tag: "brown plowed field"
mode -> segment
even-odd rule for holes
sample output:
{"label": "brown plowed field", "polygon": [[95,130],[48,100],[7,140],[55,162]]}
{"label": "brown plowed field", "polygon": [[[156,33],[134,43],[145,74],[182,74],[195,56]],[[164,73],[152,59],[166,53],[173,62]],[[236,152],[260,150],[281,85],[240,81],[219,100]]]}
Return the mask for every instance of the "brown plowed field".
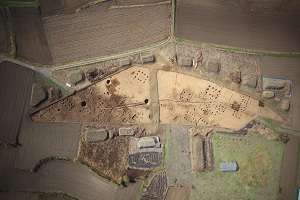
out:
{"label": "brown plowed field", "polygon": [[166,198],[164,199],[167,200],[181,200],[190,199],[190,188],[186,187],[169,187]]}
{"label": "brown plowed field", "polygon": [[[116,186],[109,182],[99,177],[86,166],[68,161],[57,160],[53,161],[49,161],[42,166],[38,172],[34,173],[23,171],[17,171],[17,170],[12,173],[7,173],[7,171],[2,171],[1,177],[0,188],[7,190],[28,190],[51,191],[63,192],[69,194],[69,195],[79,199],[93,200],[97,199],[106,200],[110,200],[114,198],[114,194],[117,188]],[[1,160],[2,163],[2,157]]]}
{"label": "brown plowed field", "polygon": [[156,3],[164,2],[164,0],[115,0],[115,5],[118,6],[127,6],[138,5],[142,5]]}
{"label": "brown plowed field", "polygon": [[11,51],[10,38],[10,32],[9,28],[8,21],[6,14],[3,8],[0,8],[0,53],[9,53]]}
{"label": "brown plowed field", "polygon": [[141,188],[142,182],[138,182],[134,183],[131,183],[127,184],[125,188],[119,187],[114,198],[114,200],[134,200],[138,199],[138,194]]}
{"label": "brown plowed field", "polygon": [[290,140],[285,145],[283,162],[281,178],[280,186],[282,189],[282,193],[279,194],[279,200],[294,199],[295,199],[295,191],[297,184],[297,179],[296,181],[297,173],[298,152],[299,138],[299,137],[291,135],[289,136]]}
{"label": "brown plowed field", "polygon": [[2,62],[0,65],[0,141],[10,143],[16,143],[16,138],[18,134],[26,98],[30,96],[32,83],[33,82],[34,72],[31,70],[13,63],[7,62]]}
{"label": "brown plowed field", "polygon": [[17,157],[17,148],[10,146],[0,145],[0,181],[5,176],[7,172],[10,172],[14,170],[16,157]]}
{"label": "brown plowed field", "polygon": [[300,58],[291,58],[271,57],[264,57],[263,60],[263,70],[262,75],[265,77],[283,78],[287,79],[292,80],[292,94],[291,103],[293,115],[292,119],[293,123],[293,127],[300,130],[300,101],[299,103],[300,95]]}
{"label": "brown plowed field", "polygon": [[17,56],[18,56],[26,60],[42,64],[52,64],[52,58],[45,34],[39,11],[37,8],[26,7],[28,8],[10,8],[12,18],[16,41],[17,51]]}
{"label": "brown plowed field", "polygon": [[77,9],[78,9],[82,6],[88,3],[88,2],[92,2],[94,0],[50,0],[52,1],[46,0],[40,0],[40,3],[41,15],[43,18],[46,17],[50,17],[52,16],[66,14],[75,13]]}
{"label": "brown plowed field", "polygon": [[16,168],[21,169],[29,170],[33,170],[40,160],[52,157],[65,157],[69,159],[76,159],[77,155],[77,151],[79,143],[80,124],[70,123],[34,123],[25,121],[27,122],[22,123],[19,136],[19,142],[21,145],[18,149],[18,156],[16,162]]}
{"label": "brown plowed field", "polygon": [[108,55],[144,46],[166,39],[170,33],[170,17],[171,8],[170,4],[166,4],[157,6],[138,7],[132,8],[110,9],[114,2],[103,2],[95,5],[89,8],[77,13],[48,18],[44,20],[44,25],[46,34],[53,58],[55,64],[63,63]]}
{"label": "brown plowed field", "polygon": [[27,193],[23,192],[0,192],[0,199],[7,200],[39,200],[39,196],[36,194]]}
{"label": "brown plowed field", "polygon": [[269,7],[273,1],[263,1],[270,3],[266,6],[260,4],[259,1],[246,1],[250,4],[254,2],[256,7],[244,5],[240,7],[237,5],[230,5],[234,2],[240,2],[241,5],[245,1],[211,0],[197,1],[199,0],[178,0],[176,8],[176,18],[175,33],[176,37],[185,39],[214,44],[259,50],[264,50],[284,52],[300,52],[300,25],[300,5],[297,0],[290,1],[282,8],[278,7],[279,11],[274,11]]}

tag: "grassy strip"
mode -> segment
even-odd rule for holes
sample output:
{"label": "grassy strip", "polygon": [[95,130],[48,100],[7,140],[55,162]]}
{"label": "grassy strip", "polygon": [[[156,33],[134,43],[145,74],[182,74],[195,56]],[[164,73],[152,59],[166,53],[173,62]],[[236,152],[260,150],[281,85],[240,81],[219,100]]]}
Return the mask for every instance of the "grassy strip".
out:
{"label": "grassy strip", "polygon": [[7,17],[9,26],[10,35],[11,49],[10,56],[14,58],[16,58],[16,44],[14,31],[12,19],[8,8],[6,8],[8,7],[4,8],[5,13]]}
{"label": "grassy strip", "polygon": [[208,45],[211,47],[223,50],[238,52],[244,53],[255,54],[261,54],[265,56],[280,57],[296,58],[300,58],[300,53],[286,52],[276,52],[259,50],[255,50],[242,48],[225,46],[221,45],[218,45],[201,42],[187,40],[179,38],[176,38],[176,42],[181,43],[185,42],[200,45]]}
{"label": "grassy strip", "polygon": [[71,92],[55,82],[49,78],[37,71],[35,71],[35,78],[42,80],[43,83],[49,86],[52,86],[60,89],[64,95],[68,95],[72,94]]}
{"label": "grassy strip", "polygon": [[165,170],[167,154],[168,142],[169,141],[167,137],[166,138],[166,134],[164,134],[164,144],[163,157],[163,161],[162,165],[151,170],[151,171],[148,177],[145,179],[141,188],[138,195],[138,200],[140,200],[144,192],[148,185],[150,180],[156,172],[162,171]]}
{"label": "grassy strip", "polygon": [[5,2],[1,1],[0,3],[0,7],[39,7],[39,2],[40,1],[36,0],[33,2],[27,2],[11,1],[3,1]]}
{"label": "grassy strip", "polygon": [[296,135],[299,135],[300,134],[299,130],[294,129],[286,127],[281,126],[280,122],[278,122],[272,119],[267,118],[259,117],[259,120],[265,125],[276,133],[279,134],[284,132],[285,133]]}

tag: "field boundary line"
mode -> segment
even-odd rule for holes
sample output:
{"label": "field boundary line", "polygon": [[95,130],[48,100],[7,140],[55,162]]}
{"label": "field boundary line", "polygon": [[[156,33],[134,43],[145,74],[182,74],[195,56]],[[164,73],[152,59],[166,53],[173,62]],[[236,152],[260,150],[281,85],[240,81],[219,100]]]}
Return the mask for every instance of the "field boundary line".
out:
{"label": "field boundary line", "polygon": [[244,48],[234,47],[222,45],[214,44],[203,42],[188,40],[180,38],[175,38],[176,43],[189,43],[201,45],[207,45],[210,47],[211,47],[222,50],[228,50],[228,51],[244,53],[251,54],[261,54],[264,56],[280,57],[295,58],[300,58],[300,52],[279,52],[260,50],[248,49]]}
{"label": "field boundary line", "polygon": [[60,70],[72,68],[76,68],[85,65],[90,65],[99,63],[104,62],[110,60],[117,59],[128,56],[134,54],[142,53],[148,51],[149,51],[167,44],[169,43],[171,37],[169,35],[168,38],[164,40],[147,46],[132,50],[123,52],[124,53],[110,55],[106,56],[98,57],[100,58],[89,59],[81,61],[76,61],[68,64],[64,64],[59,66],[50,67],[52,72]]}
{"label": "field boundary line", "polygon": [[167,0],[169,1],[165,1],[156,3],[142,4],[131,5],[125,6],[121,6],[113,5],[109,8],[112,9],[116,9],[129,8],[140,7],[155,6],[167,4],[171,3],[171,0]]}

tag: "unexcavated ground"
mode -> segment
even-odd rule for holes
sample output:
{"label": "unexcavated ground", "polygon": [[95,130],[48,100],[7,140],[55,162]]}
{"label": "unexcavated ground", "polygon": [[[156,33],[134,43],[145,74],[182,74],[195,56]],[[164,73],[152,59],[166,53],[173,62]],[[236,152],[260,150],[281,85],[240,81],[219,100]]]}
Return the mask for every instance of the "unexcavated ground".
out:
{"label": "unexcavated ground", "polygon": [[11,8],[10,10],[12,18],[16,41],[17,49],[17,56],[23,59],[28,60],[35,63],[45,64],[49,65],[53,63],[52,60],[52,56],[50,51],[44,30],[43,24],[39,14],[39,10],[36,8],[26,7],[28,8],[19,8]]}
{"label": "unexcavated ground", "polygon": [[122,178],[125,174],[127,169],[128,157],[128,153],[129,137],[123,136],[119,136],[108,140],[104,142],[92,143],[88,143],[84,141],[81,141],[81,145],[78,158],[80,161],[86,164],[98,174],[113,181],[117,183],[121,183]]}
{"label": "unexcavated ground", "polygon": [[171,8],[170,4],[157,5],[144,7],[122,8],[110,8],[115,2],[109,1],[97,4],[80,12],[72,14],[48,18],[43,21],[47,38],[55,64],[64,63],[103,56],[125,51],[141,47],[161,41],[167,38],[170,34],[170,16]]}
{"label": "unexcavated ground", "polygon": [[[300,7],[299,1],[295,0],[289,1],[250,1],[214,0],[194,1],[182,0],[178,0],[176,6],[176,13],[175,36],[184,39],[215,44],[249,49],[274,51],[283,52],[300,52],[299,39],[300,27],[298,25],[300,21],[300,17],[299,13]],[[276,9],[276,4],[279,5]]]}
{"label": "unexcavated ground", "polygon": [[11,40],[10,35],[11,35],[9,27],[8,19],[5,11],[4,8],[0,8],[0,54],[10,53],[12,47],[11,46]]}
{"label": "unexcavated ground", "polygon": [[23,113],[24,108],[26,105],[26,101],[30,96],[31,92],[31,88],[33,81],[34,73],[32,70],[28,69],[16,64],[8,62],[2,62],[0,65],[0,102],[0,108],[1,112],[0,117],[0,141],[2,142],[14,144],[17,143],[17,137],[19,130]]}

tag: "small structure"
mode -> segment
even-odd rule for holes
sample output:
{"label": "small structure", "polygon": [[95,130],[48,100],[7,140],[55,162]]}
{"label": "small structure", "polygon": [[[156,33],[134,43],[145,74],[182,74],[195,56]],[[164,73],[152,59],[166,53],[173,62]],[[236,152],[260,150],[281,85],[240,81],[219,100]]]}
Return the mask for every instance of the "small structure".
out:
{"label": "small structure", "polygon": [[192,67],[193,63],[193,59],[188,57],[186,58],[181,59],[180,66],[190,68],[188,67]]}
{"label": "small structure", "polygon": [[83,73],[80,69],[80,71],[75,73],[70,73],[69,76],[69,83],[73,86],[75,86],[80,83],[84,78]]}
{"label": "small structure", "polygon": [[122,136],[131,136],[135,134],[134,128],[130,127],[121,127],[123,128],[119,128],[119,135]]}
{"label": "small structure", "polygon": [[158,137],[156,136],[154,137],[143,137],[138,139],[137,142],[137,147],[138,149],[147,148],[160,148],[161,146],[161,144]]}
{"label": "small structure", "polygon": [[145,56],[141,56],[141,63],[143,64],[154,63],[155,60],[154,55],[143,55]]}
{"label": "small structure", "polygon": [[45,91],[41,88],[41,86],[35,84],[34,83],[32,87],[31,100],[30,105],[32,106],[36,106],[46,99],[46,95]]}
{"label": "small structure", "polygon": [[92,142],[105,141],[108,137],[108,131],[105,129],[101,129],[99,130],[94,130],[90,131],[85,134],[85,138],[86,142]]}
{"label": "small structure", "polygon": [[126,67],[131,65],[130,59],[128,58],[123,58],[125,59],[121,59],[119,62],[120,67]]}
{"label": "small structure", "polygon": [[235,162],[231,162],[227,163],[220,163],[220,171],[225,172],[236,172],[237,170],[237,163]]}

